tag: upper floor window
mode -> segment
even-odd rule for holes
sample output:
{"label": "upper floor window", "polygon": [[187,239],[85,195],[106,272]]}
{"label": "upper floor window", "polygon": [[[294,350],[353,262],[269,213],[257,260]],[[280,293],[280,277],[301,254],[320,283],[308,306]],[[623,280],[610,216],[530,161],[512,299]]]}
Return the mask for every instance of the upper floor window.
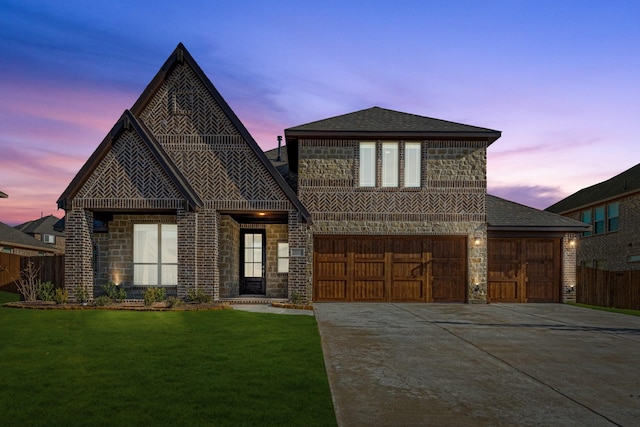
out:
{"label": "upper floor window", "polygon": [[384,142],[382,145],[382,187],[398,187],[399,183],[398,169],[399,169],[398,142]]}
{"label": "upper floor window", "polygon": [[592,226],[592,231],[587,231],[583,233],[583,236],[598,235],[619,230],[619,202],[615,202],[605,205],[597,206],[594,208],[581,211],[581,221]]}
{"label": "upper floor window", "polygon": [[607,205],[607,225],[608,231],[617,231],[619,228],[619,206],[618,202]]}
{"label": "upper floor window", "polygon": [[376,143],[372,142],[360,143],[360,168],[359,181],[361,187],[375,187],[376,183]]}
{"label": "upper floor window", "polygon": [[402,143],[396,142],[360,142],[359,147],[359,187],[421,187],[421,143],[417,142]]}
{"label": "upper floor window", "polygon": [[50,234],[43,234],[43,241],[44,243],[55,244],[55,236]]}

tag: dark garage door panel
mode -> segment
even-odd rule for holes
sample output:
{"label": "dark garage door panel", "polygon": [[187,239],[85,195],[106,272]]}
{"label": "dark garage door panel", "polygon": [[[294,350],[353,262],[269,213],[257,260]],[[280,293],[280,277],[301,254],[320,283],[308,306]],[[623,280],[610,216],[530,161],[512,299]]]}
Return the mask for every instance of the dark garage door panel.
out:
{"label": "dark garage door panel", "polygon": [[561,287],[561,242],[559,238],[490,238],[488,242],[488,296],[489,302],[559,302]]}
{"label": "dark garage door panel", "polygon": [[362,301],[453,302],[464,302],[466,297],[466,237],[453,236],[316,236],[314,243],[314,301]]}

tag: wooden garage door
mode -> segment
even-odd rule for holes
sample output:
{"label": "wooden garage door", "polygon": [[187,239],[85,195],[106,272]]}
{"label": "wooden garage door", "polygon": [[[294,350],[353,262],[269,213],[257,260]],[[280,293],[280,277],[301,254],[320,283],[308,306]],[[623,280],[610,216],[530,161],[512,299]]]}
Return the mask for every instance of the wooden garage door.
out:
{"label": "wooden garage door", "polygon": [[560,260],[560,238],[490,238],[488,242],[488,296],[489,302],[559,302],[561,289]]}
{"label": "wooden garage door", "polygon": [[412,237],[384,236],[368,237],[360,236],[316,236],[314,240],[314,300],[319,301],[440,302],[464,302],[466,294],[466,237]]}

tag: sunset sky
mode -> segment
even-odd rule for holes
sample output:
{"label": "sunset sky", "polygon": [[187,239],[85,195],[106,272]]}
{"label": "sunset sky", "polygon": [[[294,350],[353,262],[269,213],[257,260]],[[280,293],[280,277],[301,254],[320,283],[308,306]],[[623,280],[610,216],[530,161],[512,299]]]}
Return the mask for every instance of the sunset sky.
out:
{"label": "sunset sky", "polygon": [[503,135],[488,151],[488,192],[526,205],[544,208],[583,187],[602,181],[640,163],[640,0],[537,0],[305,1],[301,0],[243,1],[54,1],[0,0],[0,190],[10,196],[0,200],[0,221],[12,225],[50,214],[62,217],[65,212],[57,210],[56,200],[126,108],[130,108],[179,42],[184,44],[263,149],[273,148],[285,128],[374,106],[499,130]]}

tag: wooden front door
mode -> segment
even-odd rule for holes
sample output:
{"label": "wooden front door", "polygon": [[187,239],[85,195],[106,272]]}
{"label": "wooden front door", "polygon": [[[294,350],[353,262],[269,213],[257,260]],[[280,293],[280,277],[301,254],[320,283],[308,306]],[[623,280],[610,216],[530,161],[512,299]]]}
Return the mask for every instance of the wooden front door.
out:
{"label": "wooden front door", "polygon": [[490,238],[488,244],[488,302],[559,302],[561,289],[561,265],[560,260],[561,252],[560,248],[561,242],[559,238]]}
{"label": "wooden front door", "polygon": [[466,241],[464,237],[448,236],[317,236],[314,240],[314,300],[319,301],[426,302],[464,302],[466,295]]}
{"label": "wooden front door", "polygon": [[265,234],[264,230],[241,230],[240,277],[240,286],[239,293],[242,295],[265,295],[265,271],[266,255]]}

